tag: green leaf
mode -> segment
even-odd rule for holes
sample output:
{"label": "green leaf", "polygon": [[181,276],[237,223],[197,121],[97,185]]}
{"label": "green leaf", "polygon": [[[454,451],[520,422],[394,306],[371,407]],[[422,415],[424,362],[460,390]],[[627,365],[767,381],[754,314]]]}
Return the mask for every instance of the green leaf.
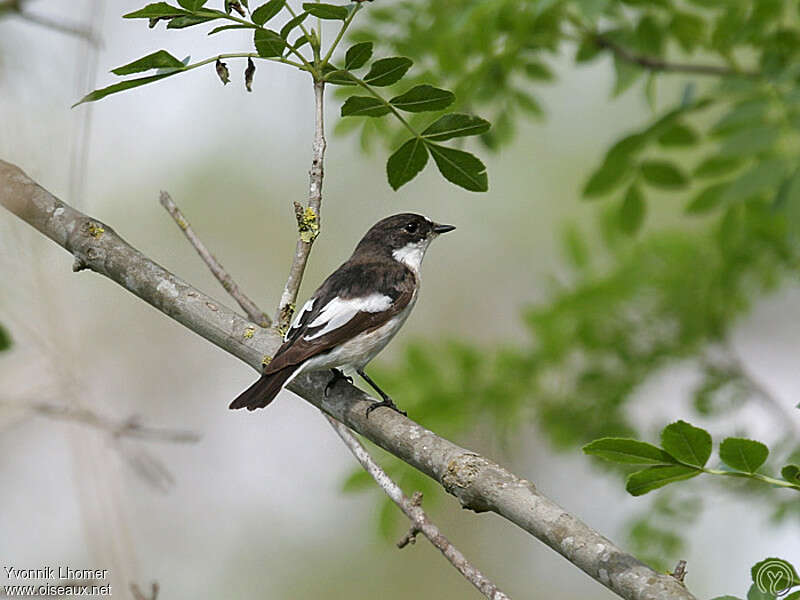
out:
{"label": "green leaf", "polygon": [[280,30],[280,37],[285,40],[294,28],[300,25],[308,16],[308,12],[302,12],[288,21],[286,23]]}
{"label": "green leaf", "polygon": [[792,464],[783,467],[781,471],[781,476],[788,482],[796,484],[800,484],[800,466]]}
{"label": "green leaf", "polygon": [[251,14],[251,18],[254,23],[262,26],[271,19],[278,14],[285,5],[286,0],[269,0],[269,1],[255,9]]}
{"label": "green leaf", "polygon": [[777,141],[780,135],[780,130],[774,126],[764,125],[740,130],[726,138],[719,150],[719,155],[726,157],[751,156],[774,148]]}
{"label": "green leaf", "polygon": [[681,123],[676,123],[658,137],[659,144],[666,147],[685,146],[689,146],[695,144],[699,140],[699,136],[693,129],[686,125]]}
{"label": "green leaf", "polygon": [[192,15],[183,16],[172,18],[167,24],[167,29],[182,29],[206,23],[215,20],[220,17],[212,17]]}
{"label": "green leaf", "polygon": [[792,587],[800,584],[800,579],[793,565],[787,561],[781,558],[769,557],[755,564],[751,569],[751,575],[753,583],[763,592],[775,596],[780,595]]}
{"label": "green leaf", "polygon": [[770,103],[769,99],[760,97],[737,103],[730,111],[717,121],[710,131],[711,135],[720,136],[725,136],[743,128],[756,126],[764,121],[770,108]]}
{"label": "green leaf", "polygon": [[741,166],[743,160],[733,157],[723,157],[711,156],[699,164],[695,169],[693,173],[694,177],[713,177],[729,173]]}
{"label": "green leaf", "polygon": [[195,12],[201,8],[206,4],[207,0],[178,0],[178,2],[182,7],[191,12]]}
{"label": "green leaf", "polygon": [[176,17],[190,14],[187,10],[172,6],[165,2],[158,2],[149,4],[143,8],[123,15],[123,18],[133,19],[136,18],[153,18]]}
{"label": "green leaf", "polygon": [[350,47],[347,51],[345,57],[345,69],[350,70],[354,70],[360,68],[369,60],[372,55],[373,49],[373,42],[361,42]]}
{"label": "green leaf", "polygon": [[490,123],[482,118],[468,114],[458,113],[451,113],[442,116],[429,126],[422,132],[422,136],[431,141],[442,141],[458,137],[478,135],[487,132],[490,128]]}
{"label": "green leaf", "polygon": [[346,19],[349,13],[348,9],[346,7],[322,3],[303,3],[302,8],[308,13],[321,19],[334,20],[342,20]]}
{"label": "green leaf", "polygon": [[341,109],[341,116],[359,116],[380,117],[390,112],[390,109],[382,102],[374,97],[358,96],[351,96],[346,100]]}
{"label": "green leaf", "polygon": [[112,70],[111,72],[119,76],[132,74],[154,69],[185,69],[184,63],[164,50],[160,50],[149,55],[125,65]]}
{"label": "green leaf", "polygon": [[610,148],[606,154],[606,161],[623,160],[628,160],[630,156],[642,150],[648,141],[648,134],[638,133],[629,135],[619,140]]}
{"label": "green leaf", "polygon": [[626,489],[632,496],[639,496],[666,485],[670,483],[691,478],[701,473],[701,471],[682,465],[672,465],[670,466],[653,466],[629,475],[626,481]]}
{"label": "green leaf", "polygon": [[342,487],[342,491],[346,493],[350,493],[364,490],[374,486],[374,481],[367,471],[361,468],[357,468],[346,479],[343,483]]}
{"label": "green leaf", "polygon": [[672,20],[670,31],[685,52],[690,53],[694,51],[696,47],[705,41],[705,36],[706,22],[700,17],[690,13],[680,12],[676,12]]}
{"label": "green leaf", "polygon": [[648,161],[643,161],[640,166],[641,172],[643,177],[646,182],[656,187],[670,190],[684,188],[688,183],[688,179],[679,168],[670,162],[661,160],[652,160]]}
{"label": "green leaf", "polygon": [[225,25],[216,27],[209,32],[208,35],[213,35],[224,31],[231,30],[249,29],[253,29],[253,26],[241,24],[233,24],[229,25]]}
{"label": "green leaf", "polygon": [[391,187],[395,190],[413,179],[426,166],[428,159],[428,151],[423,140],[415,137],[407,141],[396,151],[390,156],[387,162],[387,176]]}
{"label": "green leaf", "polygon": [[365,83],[375,86],[386,86],[394,84],[404,76],[413,63],[409,58],[403,57],[390,57],[388,58],[380,59],[373,62],[368,73],[364,78]]}
{"label": "green leaf", "polygon": [[259,56],[263,58],[276,57],[281,55],[285,46],[285,40],[277,33],[268,29],[257,29],[254,35],[254,43]]}
{"label": "green leaf", "polygon": [[6,330],[0,324],[0,351],[7,350],[11,345],[11,340],[10,336]]}
{"label": "green leaf", "polygon": [[741,600],[740,598],[729,595],[725,595],[723,596],[719,596],[712,599],[713,600]]}
{"label": "green leaf", "polygon": [[612,92],[613,97],[619,96],[632,86],[642,74],[643,70],[638,65],[634,65],[626,61],[619,58],[615,54],[614,63],[616,78],[615,86]]}
{"label": "green leaf", "polygon": [[640,228],[644,220],[646,209],[646,205],[642,193],[636,184],[632,184],[628,190],[619,209],[618,217],[620,229],[625,233],[631,235],[637,232]]}
{"label": "green leaf", "polygon": [[751,169],[744,172],[730,184],[724,198],[728,202],[747,200],[778,189],[783,181],[786,174],[786,163],[780,159],[768,159],[756,163]]}
{"label": "green leaf", "polygon": [[606,194],[618,187],[631,172],[631,164],[625,159],[607,159],[592,175],[584,187],[583,191],[583,195],[588,198],[595,198]]}
{"label": "green leaf", "polygon": [[455,97],[452,92],[434,87],[426,84],[422,84],[414,87],[410,90],[389,100],[390,103],[397,108],[409,112],[421,112],[442,110],[454,102]]}
{"label": "green leaf", "polygon": [[712,442],[710,434],[701,428],[697,428],[684,421],[680,420],[665,427],[661,434],[662,448],[682,463],[703,468],[711,454]]}
{"label": "green leaf", "polygon": [[484,164],[475,156],[467,152],[446,147],[431,143],[427,145],[441,174],[451,182],[470,191],[483,192],[488,190],[488,180]]}
{"label": "green leaf", "polygon": [[776,596],[761,590],[756,584],[752,584],[748,591],[747,596],[747,600],[776,600]]}
{"label": "green leaf", "polygon": [[583,451],[587,454],[600,457],[617,463],[634,464],[667,465],[672,465],[676,463],[675,459],[662,449],[648,443],[633,439],[619,438],[601,438],[584,446]]}
{"label": "green leaf", "polygon": [[767,446],[760,442],[752,440],[740,438],[726,438],[720,445],[719,453],[722,461],[730,467],[736,470],[750,473],[754,473],[766,460],[770,451]]}
{"label": "green leaf", "polygon": [[712,185],[703,190],[695,196],[685,209],[688,214],[704,214],[709,212],[718,206],[722,201],[724,193],[728,188],[729,182]]}
{"label": "green leaf", "polygon": [[538,61],[526,63],[525,66],[525,72],[528,77],[535,80],[546,81],[550,81],[554,79],[554,75],[548,66],[543,63]]}
{"label": "green leaf", "polygon": [[83,103],[96,101],[112,94],[155,82],[183,71],[177,70],[171,72],[159,74],[141,78],[126,80],[92,92],[84,97],[72,106],[73,108]]}
{"label": "green leaf", "polygon": [[336,69],[330,65],[326,65],[332,69],[327,71],[324,76],[325,81],[334,85],[347,85],[352,86],[357,85],[351,76],[348,71]]}

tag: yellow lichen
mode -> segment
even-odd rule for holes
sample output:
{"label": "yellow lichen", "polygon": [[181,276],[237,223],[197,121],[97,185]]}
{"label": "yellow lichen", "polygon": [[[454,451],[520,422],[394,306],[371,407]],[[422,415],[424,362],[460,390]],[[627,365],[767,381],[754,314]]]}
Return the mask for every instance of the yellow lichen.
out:
{"label": "yellow lichen", "polygon": [[312,207],[306,207],[302,214],[298,219],[298,226],[300,238],[303,242],[310,243],[319,235],[319,229],[318,217],[315,211]]}
{"label": "yellow lichen", "polygon": [[265,367],[269,365],[272,359],[272,357],[268,355],[265,355],[262,360],[262,367]]}
{"label": "yellow lichen", "polygon": [[100,239],[104,233],[106,231],[101,224],[94,222],[89,222],[88,229],[88,234],[96,239]]}
{"label": "yellow lichen", "polygon": [[246,339],[251,339],[254,335],[255,331],[255,327],[251,326],[248,326],[245,330],[243,336]]}

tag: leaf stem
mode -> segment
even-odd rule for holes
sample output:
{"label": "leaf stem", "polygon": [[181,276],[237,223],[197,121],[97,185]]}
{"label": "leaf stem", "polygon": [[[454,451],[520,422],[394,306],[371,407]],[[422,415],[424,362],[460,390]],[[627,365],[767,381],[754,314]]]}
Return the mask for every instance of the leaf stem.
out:
{"label": "leaf stem", "polygon": [[718,469],[703,468],[702,471],[708,474],[732,477],[747,478],[777,486],[795,489],[800,491],[800,486],[789,482],[777,479],[758,473],[749,473],[737,471],[729,471]]}
{"label": "leaf stem", "polygon": [[322,66],[328,63],[333,54],[333,53],[340,42],[356,14],[361,8],[361,4],[356,4],[348,17],[344,20],[343,24],[338,33],[337,36],[322,60]]}
{"label": "leaf stem", "polygon": [[345,71],[349,77],[388,108],[411,133],[415,138],[422,139],[422,137],[408,122],[391,103],[386,100],[368,84],[364,81],[348,71]]}
{"label": "leaf stem", "polygon": [[[198,12],[199,15],[220,17],[256,29],[267,30],[264,27],[250,22],[234,15],[230,15],[221,11],[209,11],[204,13]],[[293,46],[287,42],[286,45],[290,52],[299,58],[303,66],[313,74],[315,72],[312,64],[297,50]],[[298,63],[289,63],[299,67]],[[287,8],[290,6],[286,3]],[[286,62],[285,60],[278,62]]]}
{"label": "leaf stem", "polygon": [[[309,41],[309,44],[311,41],[311,36],[309,30],[306,29],[303,23],[299,23],[299,27]],[[294,19],[299,15],[291,6],[287,1],[285,4],[285,6]]]}
{"label": "leaf stem", "polygon": [[263,57],[252,51],[251,53],[225,53],[214,56],[195,63],[190,64],[184,67],[183,71],[187,71],[209,64],[218,60],[236,58],[249,58],[265,60],[287,64],[299,68],[303,68],[303,64],[280,57]]}

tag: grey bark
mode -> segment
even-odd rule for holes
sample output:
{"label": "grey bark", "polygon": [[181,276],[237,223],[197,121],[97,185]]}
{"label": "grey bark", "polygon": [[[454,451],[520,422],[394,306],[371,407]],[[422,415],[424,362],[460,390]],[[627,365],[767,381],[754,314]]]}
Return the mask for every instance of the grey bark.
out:
{"label": "grey bark", "polygon": [[[631,600],[695,599],[693,595],[676,579],[651,569],[573,516],[540,492],[531,482],[517,476],[495,463],[439,436],[394,411],[376,411],[367,420],[365,413],[371,398],[353,386],[337,385],[327,398],[323,393],[330,376],[325,373],[310,373],[297,378],[289,388],[317,407],[388,451],[436,480],[466,508],[479,512],[492,511],[516,524],[545,543],[589,575],[622,597]],[[0,204],[74,255],[76,270],[90,269],[111,279],[185,326],[258,370],[264,361],[280,345],[280,336],[274,331],[257,327],[219,302],[197,290],[129,245],[108,226],[66,205],[34,182],[17,167],[0,160]]]}

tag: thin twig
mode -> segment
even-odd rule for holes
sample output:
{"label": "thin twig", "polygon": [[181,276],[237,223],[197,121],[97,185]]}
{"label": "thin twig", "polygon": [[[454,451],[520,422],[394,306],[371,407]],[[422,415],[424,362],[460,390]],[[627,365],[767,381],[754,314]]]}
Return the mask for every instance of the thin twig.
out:
{"label": "thin twig", "polygon": [[61,33],[83,38],[92,45],[97,46],[101,46],[101,40],[94,34],[92,30],[75,24],[61,21],[42,15],[29,12],[22,8],[22,4],[20,0],[11,0],[4,2],[0,2],[0,15],[16,16],[33,24]]}
{"label": "thin twig", "polygon": [[320,230],[320,217],[324,171],[324,158],[326,143],[324,132],[324,81],[314,81],[315,99],[315,130],[312,163],[309,173],[309,191],[308,206],[304,209],[296,202],[295,209],[299,232],[294,259],[275,315],[275,321],[279,329],[286,328],[294,312],[298,293],[312,245]]}
{"label": "thin twig", "polygon": [[120,420],[102,416],[86,408],[53,404],[46,402],[17,402],[0,400],[0,405],[9,406],[30,411],[38,415],[57,420],[71,421],[80,423],[110,432],[115,437],[126,437],[158,441],[181,443],[195,443],[201,438],[197,433],[185,430],[176,430],[144,426],[136,417]]}
{"label": "thin twig", "polygon": [[186,237],[224,289],[233,297],[251,320],[262,327],[268,327],[272,324],[269,316],[259,309],[257,305],[245,295],[220,263],[203,244],[170,196],[165,190],[160,193],[160,203],[169,213],[184,233]]}
{"label": "thin twig", "polygon": [[669,574],[678,581],[683,583],[687,572],[687,564],[686,560],[679,560],[673,572]]}
{"label": "thin twig", "polygon": [[130,590],[135,600],[157,600],[159,592],[159,585],[156,581],[151,584],[151,591],[149,597],[144,594],[136,583],[130,583]]}
{"label": "thin twig", "polygon": [[601,34],[593,34],[593,40],[598,46],[609,50],[619,59],[629,63],[638,65],[648,70],[664,72],[673,72],[715,76],[729,76],[758,77],[760,73],[753,71],[741,71],[726,66],[710,65],[703,65],[684,63],[676,63],[667,61],[658,57],[649,56],[635,53]]}
{"label": "thin twig", "polygon": [[421,494],[413,499],[407,498],[401,489],[380,467],[347,427],[326,414],[325,417],[362,466],[391,499],[412,522],[411,532],[397,545],[401,548],[411,541],[417,533],[422,533],[450,562],[463,576],[490,600],[506,600],[510,597],[504,593],[465,558],[463,554],[444,536],[419,505],[421,501]]}

